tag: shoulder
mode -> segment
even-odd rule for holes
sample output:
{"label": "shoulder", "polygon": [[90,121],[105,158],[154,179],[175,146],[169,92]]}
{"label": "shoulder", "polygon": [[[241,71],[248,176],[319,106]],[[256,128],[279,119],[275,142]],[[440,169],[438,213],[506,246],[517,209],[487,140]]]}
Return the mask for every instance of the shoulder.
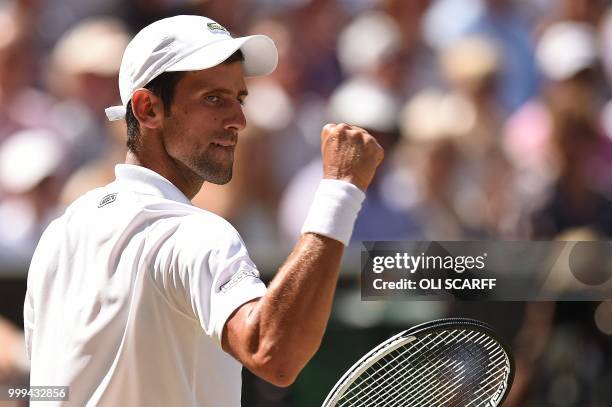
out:
{"label": "shoulder", "polygon": [[[212,213],[195,208],[187,213],[177,216],[161,219],[153,225],[148,235],[151,242],[160,242],[156,252],[156,273],[161,271],[174,269],[183,273],[199,275],[215,275],[221,270],[229,269],[227,265],[242,259],[249,259],[248,252],[241,237],[234,227],[226,220],[219,216]],[[203,270],[208,272],[202,274]]]}
{"label": "shoulder", "polygon": [[243,242],[238,232],[231,223],[222,217],[208,211],[193,207],[191,211],[183,216],[173,217],[171,221],[177,225],[176,232],[181,236],[182,240],[186,240],[199,246],[205,245],[211,247],[223,246],[229,243]]}
{"label": "shoulder", "polygon": [[62,217],[68,218],[76,213],[90,208],[94,208],[100,206],[103,202],[104,197],[109,194],[109,186],[113,184],[108,185],[103,187],[100,187],[90,190],[77,198],[66,206],[66,208]]}

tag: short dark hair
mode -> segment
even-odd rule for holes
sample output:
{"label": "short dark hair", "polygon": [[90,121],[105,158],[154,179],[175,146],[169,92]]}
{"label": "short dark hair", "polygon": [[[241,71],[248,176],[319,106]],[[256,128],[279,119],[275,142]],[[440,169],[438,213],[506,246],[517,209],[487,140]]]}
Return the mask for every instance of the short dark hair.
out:
{"label": "short dark hair", "polygon": [[[176,72],[164,72],[145,85],[144,88],[148,89],[162,100],[165,115],[169,117],[176,86],[184,75],[186,71],[178,71]],[[127,103],[125,119],[127,126],[127,147],[132,152],[137,152],[139,147],[140,139],[140,132],[139,123],[133,113],[131,100]],[[244,56],[240,49],[239,49],[225,60],[222,64],[229,64],[235,62],[240,62],[244,61]]]}

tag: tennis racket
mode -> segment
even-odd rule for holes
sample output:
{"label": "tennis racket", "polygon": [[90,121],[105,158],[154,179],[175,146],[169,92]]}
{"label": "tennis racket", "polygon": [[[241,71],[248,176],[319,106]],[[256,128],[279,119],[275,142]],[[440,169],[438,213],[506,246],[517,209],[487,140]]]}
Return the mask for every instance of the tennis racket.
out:
{"label": "tennis racket", "polygon": [[341,378],[324,401],[323,407],[391,407],[395,406],[408,407],[493,407],[501,405],[511,386],[514,375],[514,361],[510,350],[489,326],[479,321],[461,318],[449,318],[427,322],[395,335],[373,349],[352,366]]}

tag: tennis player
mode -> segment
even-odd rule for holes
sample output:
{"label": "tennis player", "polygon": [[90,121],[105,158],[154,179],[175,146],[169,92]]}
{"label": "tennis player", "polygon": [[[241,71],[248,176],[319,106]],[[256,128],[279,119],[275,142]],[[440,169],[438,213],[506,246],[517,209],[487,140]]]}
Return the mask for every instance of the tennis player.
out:
{"label": "tennis player", "polygon": [[116,166],[116,180],[79,198],[44,232],[30,265],[24,314],[27,348],[31,358],[31,385],[69,386],[69,399],[59,405],[148,406],[240,406],[242,365],[274,385],[289,386],[319,347],[328,320],[342,255],[367,188],[384,153],[367,131],[344,124],[328,124],[322,131],[323,178],[313,200],[301,237],[285,263],[266,289],[237,231],[226,220],[191,205],[190,201],[206,181],[222,185],[231,179],[234,153],[239,133],[247,124],[241,107],[247,94],[244,77],[271,73],[277,64],[277,51],[271,39],[258,35],[233,39],[225,28],[208,18],[197,16],[177,16],[155,22],[139,32],[125,49],[118,80],[123,105],[106,109],[109,120],[127,119],[129,149],[125,163]]}

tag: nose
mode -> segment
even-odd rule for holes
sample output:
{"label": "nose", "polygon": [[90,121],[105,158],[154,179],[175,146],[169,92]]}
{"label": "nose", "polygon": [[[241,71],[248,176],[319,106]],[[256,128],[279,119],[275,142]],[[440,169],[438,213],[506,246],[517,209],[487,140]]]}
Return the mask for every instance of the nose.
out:
{"label": "nose", "polygon": [[239,132],[246,127],[246,118],[242,106],[237,100],[234,104],[232,115],[230,119],[226,122],[225,129]]}

